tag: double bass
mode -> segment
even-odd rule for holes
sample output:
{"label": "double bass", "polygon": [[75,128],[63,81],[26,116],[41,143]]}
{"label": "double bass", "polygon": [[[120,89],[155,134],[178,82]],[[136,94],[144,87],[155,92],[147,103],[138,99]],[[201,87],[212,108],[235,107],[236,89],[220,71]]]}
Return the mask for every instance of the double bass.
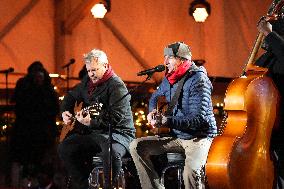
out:
{"label": "double bass", "polygon": [[[227,114],[223,127],[222,133],[214,139],[209,152],[206,167],[206,172],[208,183],[210,189],[272,189],[274,182],[274,169],[273,158],[270,152],[270,141],[272,131],[277,119],[277,112],[279,100],[279,94],[276,87],[271,78],[267,76],[268,69],[258,67],[254,65],[257,54],[263,40],[263,35],[259,33],[241,77],[234,79],[228,86],[224,100],[225,104],[224,109]],[[272,11],[265,19],[270,20],[276,20],[280,11],[284,4],[284,0],[281,0]]]}

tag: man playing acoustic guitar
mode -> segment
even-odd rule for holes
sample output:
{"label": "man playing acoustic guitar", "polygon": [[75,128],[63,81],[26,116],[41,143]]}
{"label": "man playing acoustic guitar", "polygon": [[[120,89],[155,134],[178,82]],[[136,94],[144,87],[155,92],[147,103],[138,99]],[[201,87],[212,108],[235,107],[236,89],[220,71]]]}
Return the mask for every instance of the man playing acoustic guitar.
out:
{"label": "man playing acoustic guitar", "polygon": [[74,132],[66,137],[60,144],[58,150],[60,158],[64,161],[65,166],[72,179],[72,187],[76,189],[84,189],[88,188],[88,176],[91,171],[92,165],[85,162],[92,162],[92,158],[95,154],[100,153],[103,160],[104,171],[106,179],[104,184],[104,188],[108,189],[109,180],[108,175],[109,166],[108,129],[108,122],[112,127],[112,165],[113,181],[115,181],[121,169],[121,157],[125,155],[129,147],[129,143],[133,140],[135,132],[130,104],[130,97],[129,95],[122,99],[128,92],[126,87],[122,80],[114,73],[108,62],[106,54],[100,50],[95,49],[84,56],[84,60],[88,75],[83,78],[81,82],[73,90],[68,92],[63,101],[61,109],[62,113],[62,117],[65,124],[71,124],[74,119],[73,110],[76,102],[83,102],[85,108],[97,103],[103,104],[102,111],[109,112],[106,120],[104,115],[93,117],[90,112],[81,110],[75,114],[76,121],[75,126],[79,127],[79,132]]}
{"label": "man playing acoustic guitar", "polygon": [[[197,67],[191,60],[191,53],[189,48],[184,42],[177,42],[167,46],[164,50],[165,64],[167,68],[165,76],[157,91],[153,94],[149,102],[149,113],[147,117],[149,123],[154,127],[161,123],[165,125],[171,129],[170,136],[168,137],[151,136],[135,139],[130,145],[130,151],[139,175],[141,185],[143,189],[161,189],[165,187],[160,183],[158,174],[155,170],[151,159],[151,155],[158,155],[169,152],[177,152],[184,153],[186,157],[183,175],[185,188],[189,189],[198,188],[204,188],[205,184],[205,176],[204,169],[209,149],[213,138],[217,133],[216,123],[214,118],[211,97],[212,85],[207,75],[204,67]],[[156,107],[157,101],[159,96],[165,96],[169,105],[165,115],[156,116],[157,112]],[[155,119],[159,116],[159,120]]]}

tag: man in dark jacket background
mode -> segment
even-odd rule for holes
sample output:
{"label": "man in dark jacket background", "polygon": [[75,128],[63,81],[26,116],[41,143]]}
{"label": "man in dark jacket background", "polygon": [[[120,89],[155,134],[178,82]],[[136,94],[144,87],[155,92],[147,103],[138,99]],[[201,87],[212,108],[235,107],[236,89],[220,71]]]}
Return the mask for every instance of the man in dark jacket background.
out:
{"label": "man in dark jacket background", "polygon": [[46,164],[51,164],[50,159],[52,159],[55,148],[56,137],[58,133],[56,123],[56,117],[59,112],[59,103],[57,94],[52,84],[49,74],[42,63],[39,61],[34,61],[27,69],[28,73],[17,81],[15,91],[12,100],[16,103],[15,112],[16,117],[15,124],[12,128],[10,143],[10,149],[12,165],[11,173],[12,175],[12,186],[17,187],[19,181],[17,176],[20,172],[20,166],[23,166],[23,171],[22,176],[25,178],[36,177],[39,172],[40,167]]}
{"label": "man in dark jacket background", "polygon": [[114,73],[108,62],[106,54],[100,50],[95,49],[84,56],[84,60],[88,76],[85,76],[77,86],[65,96],[61,109],[62,113],[62,117],[65,124],[71,124],[75,102],[83,102],[85,107],[99,103],[103,103],[102,111],[107,110],[109,115],[108,119],[104,119],[105,115],[94,117],[89,113],[85,113],[82,111],[77,112],[75,116],[77,121],[77,126],[81,128],[79,133],[75,132],[65,138],[59,146],[58,151],[61,158],[68,172],[72,177],[72,181],[73,188],[84,189],[88,188],[88,176],[91,170],[91,164],[85,164],[85,162],[91,162],[94,155],[100,153],[102,156],[106,181],[103,188],[108,188],[109,181],[108,174],[109,157],[108,148],[108,126],[107,122],[111,123],[113,133],[112,152],[113,175],[114,182],[121,169],[121,157],[125,155],[129,147],[129,143],[134,139],[135,132],[130,104],[130,95],[127,96],[118,102],[118,100],[128,92],[126,87],[122,80]]}
{"label": "man in dark jacket background", "polygon": [[[149,103],[149,113],[147,117],[149,123],[155,128],[160,122],[171,129],[170,136],[168,137],[151,136],[135,139],[130,145],[130,152],[139,175],[141,185],[143,189],[163,189],[164,187],[159,181],[159,177],[151,160],[151,155],[160,155],[169,152],[179,152],[184,153],[186,157],[183,175],[185,188],[205,188],[205,176],[204,169],[207,158],[208,152],[214,136],[217,134],[216,122],[214,117],[211,99],[212,85],[208,77],[204,67],[197,67],[191,60],[191,53],[189,47],[182,42],[177,42],[167,46],[164,50],[165,62],[167,69],[165,77],[155,93],[153,93]],[[157,112],[156,108],[158,97],[165,96],[167,102],[171,102],[180,82],[180,81],[185,78],[177,103],[168,116],[163,115],[157,116]]]}
{"label": "man in dark jacket background", "polygon": [[266,52],[256,61],[256,65],[263,67],[267,67],[269,71],[268,70],[268,75],[272,78],[280,94],[280,108],[278,114],[279,121],[274,130],[272,134],[271,141],[271,148],[274,153],[276,161],[275,165],[276,169],[277,176],[277,180],[275,188],[284,188],[284,139],[283,141],[284,133],[284,102],[283,98],[284,94],[284,38],[284,18],[280,17],[277,21],[272,22],[271,24],[264,19],[261,19],[257,26],[259,31],[264,34],[265,38],[264,39],[264,43],[266,48]]}

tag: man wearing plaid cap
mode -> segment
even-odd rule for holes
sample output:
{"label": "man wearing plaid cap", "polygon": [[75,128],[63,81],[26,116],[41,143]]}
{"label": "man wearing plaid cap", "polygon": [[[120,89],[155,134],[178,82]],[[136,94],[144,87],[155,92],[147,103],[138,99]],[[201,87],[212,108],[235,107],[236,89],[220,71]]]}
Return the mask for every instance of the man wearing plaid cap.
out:
{"label": "man wearing plaid cap", "polygon": [[[197,67],[191,59],[192,55],[189,47],[184,42],[176,42],[166,46],[164,50],[164,63],[166,67],[165,77],[159,86],[157,91],[153,93],[149,102],[149,113],[147,116],[148,123],[154,127],[156,127],[161,124],[170,128],[170,132],[168,136],[164,137],[158,136],[151,136],[135,139],[130,145],[130,152],[134,161],[140,180],[141,185],[143,189],[163,189],[163,186],[151,160],[151,155],[159,155],[171,152],[178,153],[182,153],[186,156],[183,176],[185,188],[205,188],[205,174],[204,170],[208,152],[214,136],[217,134],[216,122],[214,117],[211,99],[212,85],[207,75],[205,68],[201,66]],[[163,95],[170,104],[171,110],[162,115],[157,112],[156,107],[158,99]]]}

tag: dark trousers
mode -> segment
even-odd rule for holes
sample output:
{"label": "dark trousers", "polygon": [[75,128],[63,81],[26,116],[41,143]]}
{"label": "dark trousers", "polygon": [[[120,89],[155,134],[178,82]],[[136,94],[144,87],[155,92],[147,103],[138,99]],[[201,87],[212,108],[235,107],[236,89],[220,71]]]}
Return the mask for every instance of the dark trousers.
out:
{"label": "dark trousers", "polygon": [[[107,135],[97,134],[94,132],[84,135],[74,134],[65,139],[58,147],[58,152],[61,159],[63,160],[65,167],[72,178],[72,185],[74,189],[88,189],[88,176],[92,169],[92,157],[99,153],[103,160],[104,171],[106,179],[106,186],[108,182],[109,158],[108,142]],[[114,180],[121,170],[122,164],[121,158],[126,154],[126,148],[119,143],[113,141],[112,146],[112,164],[113,178]]]}
{"label": "dark trousers", "polygon": [[271,143],[272,150],[274,154],[275,158],[276,179],[276,180],[274,189],[284,189],[284,139],[283,141],[284,133],[284,100],[282,99],[281,98],[280,108],[278,118],[279,118],[277,126],[274,130],[272,134]]}
{"label": "dark trousers", "polygon": [[272,138],[273,136],[272,148],[275,158],[276,179],[276,184],[275,189],[284,189],[284,140],[283,142],[284,132],[282,128],[280,131],[273,133]]}

